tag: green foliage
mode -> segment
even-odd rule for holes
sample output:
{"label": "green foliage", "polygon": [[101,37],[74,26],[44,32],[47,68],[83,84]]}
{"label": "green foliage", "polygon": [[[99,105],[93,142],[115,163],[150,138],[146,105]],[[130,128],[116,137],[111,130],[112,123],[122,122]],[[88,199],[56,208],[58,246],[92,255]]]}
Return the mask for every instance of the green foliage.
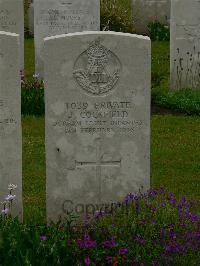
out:
{"label": "green foliage", "polygon": [[190,115],[200,115],[200,91],[198,90],[187,89],[176,91],[171,91],[163,89],[159,87],[152,89],[152,102],[156,105],[162,107],[168,108],[169,109],[180,112]]}
{"label": "green foliage", "polygon": [[[38,226],[29,226],[25,224],[21,224],[17,219],[5,218],[0,216],[0,265],[6,266],[9,265],[21,266],[24,265],[69,265],[75,265],[76,257],[76,246],[70,242],[70,238],[73,234],[70,234],[70,228],[71,221],[69,220],[62,224],[62,229],[60,224],[51,224],[48,228],[44,225]],[[70,244],[70,248],[68,248],[68,241]],[[47,238],[48,242],[44,240]]]}
{"label": "green foliage", "polygon": [[39,116],[44,115],[44,90],[43,83],[38,81],[35,79],[30,79],[32,80],[28,80],[22,83],[22,114],[27,115],[34,115]]}
{"label": "green foliage", "polygon": [[115,31],[118,32],[133,32],[133,26],[131,10],[129,1],[115,0],[101,0],[101,30]]}
{"label": "green foliage", "polygon": [[150,189],[146,194],[140,193],[136,195],[131,193],[127,195],[123,202],[117,203],[105,211],[100,211],[89,217],[79,226],[75,226],[75,216],[70,216],[62,222],[52,223],[47,227],[46,225],[34,226],[19,223],[18,219],[12,219],[8,216],[4,216],[0,215],[0,265],[6,266],[14,265],[18,266],[25,265],[51,265],[55,266],[74,265],[97,265],[101,266],[108,265],[170,265],[174,266],[179,265],[197,265],[200,259],[200,235],[198,229],[200,218],[195,209],[199,210],[198,202],[191,200],[187,200],[185,196],[178,200],[173,193],[169,193],[163,188]]}
{"label": "green foliage", "polygon": [[39,224],[45,222],[45,208],[46,210],[45,197],[46,176],[45,169],[45,134],[44,117],[29,117],[27,116],[22,118],[23,140],[23,197],[24,211],[24,215],[26,222]]}
{"label": "green foliage", "polygon": [[149,35],[152,41],[169,41],[170,39],[170,31],[168,26],[164,25],[157,21],[153,22],[152,22],[148,24],[148,27]]}

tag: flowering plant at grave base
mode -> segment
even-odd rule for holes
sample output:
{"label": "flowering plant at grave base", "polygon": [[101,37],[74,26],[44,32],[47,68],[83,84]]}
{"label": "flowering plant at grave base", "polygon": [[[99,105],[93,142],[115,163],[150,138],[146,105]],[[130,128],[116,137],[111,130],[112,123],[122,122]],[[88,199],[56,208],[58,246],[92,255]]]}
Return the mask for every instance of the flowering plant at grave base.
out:
{"label": "flowering plant at grave base", "polygon": [[8,217],[7,216],[12,214],[12,209],[13,201],[16,197],[17,196],[12,194],[13,192],[17,187],[17,185],[11,184],[9,184],[8,187],[9,194],[6,196],[4,201],[0,203],[3,205],[3,209],[1,211],[1,215],[3,215],[4,217]]}
{"label": "flowering plant at grave base", "polygon": [[[180,200],[176,199],[175,195],[167,191],[163,188],[149,190],[146,194],[128,194],[121,205],[111,213],[99,213],[87,220],[84,224],[87,231],[87,238],[94,244],[93,248],[85,246],[84,247],[77,244],[80,249],[79,252],[81,258],[87,255],[90,260],[90,264],[84,265],[188,265],[193,265],[200,260],[200,216],[193,211],[199,206],[198,202],[193,200],[188,200],[183,196]],[[86,237],[83,235],[82,243]]]}
{"label": "flowering plant at grave base", "polygon": [[52,223],[48,226],[44,225],[38,226],[29,226],[25,224],[21,224],[15,220],[0,218],[0,265],[11,265],[14,256],[19,265],[86,265],[91,266],[95,265],[99,266],[108,265],[133,265],[137,266],[180,265],[199,265],[200,257],[200,227],[199,202],[193,200],[189,200],[184,196],[178,199],[171,193],[162,188],[150,189],[147,193],[132,194],[131,193],[126,196],[123,202],[116,204],[116,208],[108,212],[98,213],[93,217],[87,216],[82,226],[75,226],[75,219],[71,216],[67,217],[65,221],[61,221],[57,223]]}

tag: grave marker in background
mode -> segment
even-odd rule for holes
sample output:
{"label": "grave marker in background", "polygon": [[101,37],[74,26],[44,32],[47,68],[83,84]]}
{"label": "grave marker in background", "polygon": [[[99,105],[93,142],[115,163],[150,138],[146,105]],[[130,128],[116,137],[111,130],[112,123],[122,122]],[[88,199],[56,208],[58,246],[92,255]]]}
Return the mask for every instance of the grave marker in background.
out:
{"label": "grave marker in background", "polygon": [[134,26],[136,33],[141,34],[148,34],[148,24],[151,22],[159,21],[160,23],[165,25],[169,25],[170,17],[170,1],[172,0],[132,0],[132,4],[133,16]]}
{"label": "grave marker in background", "polygon": [[176,90],[184,88],[197,88],[200,84],[200,0],[172,0],[171,5],[171,41],[170,45],[171,67],[171,88]]}
{"label": "grave marker in background", "polygon": [[78,32],[90,30],[100,30],[100,0],[41,0],[34,0],[34,29],[35,41],[36,57],[35,59],[36,63],[36,67],[35,72],[41,79],[43,76],[43,62],[42,55],[43,39],[50,36],[68,33]]}
{"label": "grave marker in background", "polygon": [[20,35],[20,69],[23,73],[24,67],[24,7],[23,0],[1,0],[0,3],[0,31],[15,33]]}
{"label": "grave marker in background", "polygon": [[135,35],[110,32],[86,32],[58,36],[46,38],[44,46],[45,70],[46,132],[47,198],[47,214],[48,220],[57,220],[72,211],[81,214],[86,211],[93,212],[105,204],[111,204],[112,201],[121,200],[130,192],[137,192],[141,189],[146,190],[150,185],[150,75],[151,55],[149,38]]}
{"label": "grave marker in background", "polygon": [[29,31],[31,35],[34,35],[34,2],[33,0],[29,0],[28,16],[29,18]]}
{"label": "grave marker in background", "polygon": [[21,97],[20,74],[19,35],[4,32],[0,32],[0,201],[3,201],[8,192],[7,188],[9,184],[15,184],[18,186],[15,192],[17,197],[13,202],[13,214],[19,216],[22,220],[22,215],[23,211],[22,206],[22,145],[21,122]]}

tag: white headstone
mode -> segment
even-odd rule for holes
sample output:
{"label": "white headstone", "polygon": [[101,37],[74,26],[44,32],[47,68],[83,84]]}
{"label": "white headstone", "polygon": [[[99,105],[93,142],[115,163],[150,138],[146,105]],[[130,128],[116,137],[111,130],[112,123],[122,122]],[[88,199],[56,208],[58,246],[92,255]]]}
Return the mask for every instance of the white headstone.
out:
{"label": "white headstone", "polygon": [[15,192],[17,197],[13,202],[13,214],[18,215],[21,220],[22,218],[22,145],[21,122],[21,96],[20,75],[19,71],[20,67],[19,52],[19,35],[4,32],[0,32],[0,201],[2,202],[5,196],[9,194],[7,188],[9,184],[15,184],[18,186]]}
{"label": "white headstone", "polygon": [[36,60],[36,67],[35,72],[41,79],[43,76],[43,61],[42,56],[43,38],[68,33],[78,32],[90,30],[100,30],[100,0],[41,0],[34,0],[34,28],[36,55],[35,62]]}
{"label": "white headstone", "polygon": [[85,32],[45,38],[45,65],[46,131],[47,197],[47,214],[48,220],[57,220],[73,210],[77,214],[82,214],[86,212],[92,212],[103,206],[117,200],[122,200],[126,193],[149,189],[150,183],[150,75],[151,56],[150,47],[150,41],[148,37],[128,34],[109,32]]}
{"label": "white headstone", "polygon": [[0,31],[15,33],[20,35],[20,69],[23,73],[24,67],[24,7],[23,0],[0,0]]}
{"label": "white headstone", "polygon": [[165,25],[169,25],[170,17],[170,1],[172,0],[132,0],[133,17],[134,27],[136,33],[143,34],[147,34],[148,32],[148,25],[149,23],[157,21]]}
{"label": "white headstone", "polygon": [[200,87],[200,0],[172,0],[171,7],[171,42],[170,46],[171,62],[171,88],[176,90],[184,88],[195,88]]}

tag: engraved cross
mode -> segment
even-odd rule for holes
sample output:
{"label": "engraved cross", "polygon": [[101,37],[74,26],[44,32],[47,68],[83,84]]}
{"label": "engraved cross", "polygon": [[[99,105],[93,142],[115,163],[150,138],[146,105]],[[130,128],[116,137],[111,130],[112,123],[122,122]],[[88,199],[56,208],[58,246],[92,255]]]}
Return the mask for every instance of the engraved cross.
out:
{"label": "engraved cross", "polygon": [[102,176],[102,167],[120,167],[121,165],[121,160],[112,161],[110,160],[107,161],[102,159],[103,156],[101,144],[101,139],[97,139],[96,142],[96,160],[94,161],[81,161],[83,162],[76,161],[76,167],[96,167],[96,177],[98,181],[98,197],[99,203],[101,203],[102,185],[101,186]]}

